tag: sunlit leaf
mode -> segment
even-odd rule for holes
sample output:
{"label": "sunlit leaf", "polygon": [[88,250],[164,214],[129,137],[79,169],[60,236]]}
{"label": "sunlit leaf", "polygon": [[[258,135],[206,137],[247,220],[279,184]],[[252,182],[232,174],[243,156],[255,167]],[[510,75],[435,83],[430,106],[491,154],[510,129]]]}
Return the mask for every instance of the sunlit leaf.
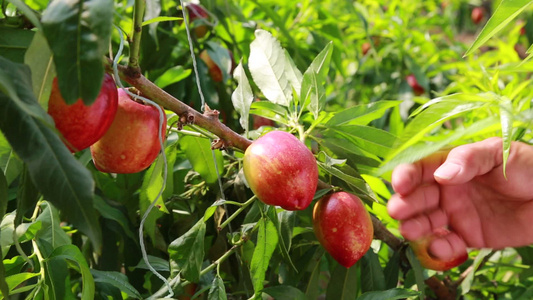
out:
{"label": "sunlit leaf", "polygon": [[238,112],[240,117],[239,121],[243,129],[248,133],[249,127],[249,115],[250,107],[254,99],[254,96],[247,77],[243,67],[241,61],[235,69],[233,75],[238,84],[234,92],[232,93],[231,98],[234,108]]}
{"label": "sunlit leaf", "polygon": [[251,263],[250,268],[254,290],[256,295],[260,295],[264,286],[265,274],[268,268],[269,263],[273,253],[277,246],[279,237],[278,236],[277,231],[273,223],[269,219],[263,218],[258,222],[258,229],[256,247],[254,251]]}
{"label": "sunlit leaf", "polygon": [[256,39],[250,44],[249,69],[255,83],[261,90],[268,100],[284,106],[288,106],[292,99],[292,91],[291,84],[287,77],[284,73],[286,69],[286,65],[287,61],[285,57],[285,53],[277,39],[272,36],[269,32],[262,30],[256,30]]}
{"label": "sunlit leaf", "polygon": [[184,69],[183,66],[179,65],[168,69],[154,81],[155,84],[162,89],[170,85],[180,81],[188,77],[189,77],[193,70],[189,69]]}
{"label": "sunlit leaf", "polygon": [[470,54],[481,46],[497,33],[504,28],[514,19],[525,9],[531,4],[531,0],[502,0],[499,5],[494,12],[474,42],[465,54],[465,56]]}
{"label": "sunlit leaf", "polygon": [[219,171],[223,170],[224,162],[220,151],[216,151],[214,155],[215,155],[217,165],[215,167],[215,162],[213,158],[213,154],[209,140],[191,136],[182,136],[179,141],[180,146],[184,150],[188,160],[192,163],[193,169],[197,172],[209,183],[215,183],[218,178],[217,167]]}
{"label": "sunlit leaf", "polygon": [[502,130],[503,152],[503,170],[505,178],[507,162],[510,152],[511,145],[513,132],[513,125],[514,119],[513,108],[511,100],[505,97],[500,104],[500,121]]}
{"label": "sunlit leaf", "polygon": [[325,102],[325,93],[323,83],[326,79],[329,70],[332,53],[332,44],[330,41],[326,46],[317,56],[305,72],[303,76],[301,99],[305,104],[309,99],[309,110],[312,112],[316,119],[318,119],[319,114],[322,110]]}
{"label": "sunlit leaf", "polygon": [[224,282],[220,276],[215,276],[208,293],[208,299],[213,300],[226,300],[227,298]]}
{"label": "sunlit leaf", "polygon": [[387,101],[383,100],[365,104],[357,105],[335,113],[333,117],[326,122],[326,126],[330,127],[335,126],[346,124],[359,125],[366,125],[372,121],[376,119],[380,118],[385,114],[388,109],[398,106],[402,101]]}
{"label": "sunlit leaf", "polygon": [[50,49],[42,31],[38,31],[35,35],[25,55],[24,63],[30,67],[32,76],[32,84],[33,92],[36,97],[38,102],[43,106],[46,104],[51,92],[52,82],[55,76],[55,68],[53,64],[53,57]]}

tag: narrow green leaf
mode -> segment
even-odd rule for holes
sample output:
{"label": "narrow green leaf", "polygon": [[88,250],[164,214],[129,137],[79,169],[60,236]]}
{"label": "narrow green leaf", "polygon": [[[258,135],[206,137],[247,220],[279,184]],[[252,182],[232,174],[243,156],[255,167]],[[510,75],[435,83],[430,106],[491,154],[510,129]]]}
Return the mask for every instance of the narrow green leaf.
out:
{"label": "narrow green leaf", "polygon": [[[188,160],[192,163],[193,169],[197,172],[210,184],[217,182],[218,176],[213,158],[210,142],[207,139],[190,136],[182,136],[179,141],[180,147],[184,150]],[[215,154],[218,170],[223,170],[224,162],[220,152],[216,150]]]}
{"label": "narrow green leaf", "polygon": [[253,93],[241,61],[235,69],[233,75],[238,84],[234,92],[232,93],[231,98],[234,108],[238,112],[240,116],[239,120],[240,124],[247,134],[249,127],[249,117],[250,107],[254,99]]}
{"label": "narrow green leaf", "polygon": [[42,18],[43,31],[54,56],[54,61],[58,77],[58,85],[62,95],[67,103],[74,103],[81,97],[86,104],[91,104],[96,98],[100,90],[104,74],[103,57],[108,50],[114,9],[114,0],[57,0],[52,2],[43,13]]}
{"label": "narrow green leaf", "polygon": [[384,130],[370,126],[360,125],[345,125],[333,127],[330,129],[341,134],[349,139],[355,147],[357,147],[369,153],[371,153],[381,157],[386,157],[392,150],[397,137]]}
{"label": "narrow green leaf", "polygon": [[225,287],[224,283],[221,277],[217,275],[214,279],[209,290],[208,297],[209,300],[226,300],[227,298]]}
{"label": "narrow green leaf", "polygon": [[35,32],[23,29],[14,28],[6,27],[0,27],[0,55],[14,62],[22,63],[24,59],[24,55],[28,48],[35,33]]}
{"label": "narrow green leaf", "polygon": [[411,290],[399,288],[394,288],[389,290],[383,291],[368,292],[361,295],[357,300],[381,300],[385,299],[390,300],[395,300],[404,299],[416,296],[419,296],[419,292]]}
{"label": "narrow green leaf", "polygon": [[378,256],[374,252],[372,248],[362,257],[361,262],[361,273],[365,275],[361,277],[361,284],[362,292],[376,291],[380,291],[385,290],[385,277],[384,272],[380,264]]}
{"label": "narrow green leaf", "polygon": [[393,255],[392,256],[387,263],[387,264],[384,269],[385,279],[385,288],[388,289],[392,289],[398,285],[399,276],[400,272],[400,266],[401,262],[400,257],[400,251],[394,251]]}
{"label": "narrow green leaf", "polygon": [[321,112],[326,100],[323,83],[327,78],[327,73],[329,72],[330,62],[333,50],[332,43],[331,41],[316,57],[303,75],[301,94],[302,102],[308,104],[309,109],[313,114],[316,120]]}
{"label": "narrow green leaf", "polygon": [[358,275],[359,263],[349,268],[347,268],[341,265],[337,265],[333,271],[327,288],[326,295],[326,300],[351,300],[356,299],[360,285]]}
{"label": "narrow green leaf", "polygon": [[273,253],[277,246],[278,242],[278,235],[275,227],[271,220],[263,218],[258,223],[258,229],[256,247],[253,254],[250,269],[255,295],[260,295],[264,286],[265,274],[268,268],[269,263]]}
{"label": "narrow green leaf", "polygon": [[94,299],[95,290],[94,281],[87,263],[83,255],[77,246],[71,245],[66,245],[55,249],[47,259],[44,261],[51,264],[55,261],[63,261],[68,260],[76,264],[78,270],[82,276],[82,288],[83,286],[81,297],[82,300],[90,300]]}
{"label": "narrow green leaf", "polygon": [[308,299],[317,299],[320,292],[319,285],[321,273],[321,262],[325,251],[323,247],[316,247],[315,251],[307,266],[308,269],[311,274],[307,283],[306,282],[306,287],[305,294]]}
{"label": "narrow green leaf", "polygon": [[500,104],[500,119],[502,135],[503,147],[503,174],[506,179],[506,169],[508,158],[510,153],[510,149],[513,136],[513,124],[514,120],[513,107],[511,100],[505,97]]}
{"label": "narrow green leaf", "polygon": [[283,210],[276,214],[276,208],[270,205],[267,215],[269,219],[273,223],[276,228],[279,239],[279,249],[282,255],[289,265],[296,270],[289,253],[291,247],[292,237],[293,228],[296,220],[296,215],[294,211],[289,211]]}
{"label": "narrow green leaf", "polygon": [[192,282],[198,282],[204,256],[204,242],[206,226],[202,219],[201,219],[187,232],[172,242],[169,246],[168,250],[170,258],[171,272],[173,277],[177,275],[179,271],[182,277]]}
{"label": "narrow green leaf", "polygon": [[127,217],[125,216],[123,212],[107,203],[104,199],[96,195],[95,194],[94,202],[94,206],[96,210],[100,213],[102,217],[117,222],[124,231],[125,234],[134,241],[138,238],[133,233],[131,229],[130,224]]}
{"label": "narrow green leaf", "polygon": [[470,54],[481,46],[493,36],[497,33],[504,28],[514,19],[531,4],[531,0],[502,0],[474,42],[465,54],[465,56]]}
{"label": "narrow green leaf", "polygon": [[71,244],[71,239],[67,234],[62,228],[60,224],[61,220],[60,221],[59,211],[54,207],[45,201],[40,204],[42,211],[39,215],[36,221],[40,221],[42,225],[41,229],[36,234],[35,238],[39,240],[43,240],[49,243],[54,249],[66,245]]}
{"label": "narrow green leaf", "polygon": [[35,98],[32,92],[28,87],[31,86],[31,76],[30,69],[26,66],[14,63],[0,56],[0,96],[3,95],[11,100],[17,107],[20,110],[24,113],[35,118],[42,120],[49,124],[53,124],[52,118],[44,111],[36,101],[34,101]]}
{"label": "narrow green leaf", "polygon": [[251,103],[250,112],[251,114],[258,115],[275,121],[284,124],[288,124],[288,118],[287,120],[288,113],[287,109],[281,106],[271,102],[267,101],[260,101]]}
{"label": "narrow green leaf", "polygon": [[[461,283],[461,289],[463,294],[467,294],[470,291],[475,279],[475,273],[477,272],[470,272],[466,277]],[[491,249],[481,249],[475,259],[472,265],[473,270],[478,270],[478,269],[480,265],[485,259],[488,255],[489,255],[494,251]]]}
{"label": "narrow green leaf", "polygon": [[119,289],[127,295],[132,298],[138,299],[142,299],[141,294],[130,284],[126,275],[119,272],[109,271],[100,271],[95,269],[91,269],[90,271],[94,278],[94,282],[100,282],[104,283],[109,284]]}
{"label": "narrow green leaf", "polygon": [[48,101],[51,91],[52,83],[55,76],[56,76],[52,53],[44,36],[42,31],[38,31],[35,35],[24,57],[24,63],[30,67],[32,76],[32,87],[34,95],[37,97],[37,101],[44,107],[47,106]]}
{"label": "narrow green leaf", "polygon": [[284,56],[286,61],[285,62],[285,68],[284,73],[291,86],[295,91],[296,95],[300,96],[300,93],[302,85],[303,76],[301,72],[297,67],[294,62],[287,50],[284,50],[285,54]]}
{"label": "narrow green leaf", "polygon": [[[92,242],[96,251],[100,252],[101,238],[101,233],[96,212],[92,204],[93,200],[94,182],[90,172],[74,158],[55,132],[39,120],[34,118],[23,110],[7,95],[0,93],[0,129],[3,133],[17,154],[27,165],[33,182],[46,199],[59,208],[69,220],[73,224],[88,236]],[[17,78],[16,93],[24,102],[40,108],[32,93],[28,88],[31,84],[28,68],[17,64],[8,63],[0,57],[0,70],[6,67],[10,70],[10,76]],[[41,109],[40,114],[47,114]]]}
{"label": "narrow green leaf", "polygon": [[[7,182],[3,172],[0,172],[0,216],[4,217],[7,209],[8,195],[7,191],[8,189]],[[3,259],[2,247],[0,247],[0,293],[4,295],[9,295],[9,289],[8,285],[6,281],[6,274]],[[0,230],[0,242],[2,239],[2,230]]]}
{"label": "narrow green leaf", "polygon": [[160,16],[144,21],[141,26],[145,26],[154,23],[169,21],[174,21],[183,20],[183,18],[181,17],[172,17],[164,16]]}
{"label": "narrow green leaf", "polygon": [[20,182],[19,187],[17,191],[17,207],[15,221],[14,220],[15,227],[21,224],[23,218],[26,213],[30,210],[34,208],[40,196],[39,192],[31,180],[30,175],[28,169],[26,165],[24,165],[23,170],[20,177]]}
{"label": "narrow green leaf", "polygon": [[421,292],[419,296],[420,299],[425,299],[425,283],[424,279],[423,268],[420,263],[418,259],[415,255],[411,248],[407,248],[406,255],[415,275],[415,278],[418,290]]}
{"label": "narrow green leaf", "polygon": [[345,124],[360,125],[367,125],[372,121],[376,119],[381,118],[385,114],[388,109],[398,106],[402,101],[387,101],[383,100],[365,104],[357,105],[335,113],[333,117],[327,121],[326,126],[331,127]]}
{"label": "narrow green leaf", "polygon": [[267,294],[273,298],[273,299],[280,300],[304,300],[308,299],[304,293],[302,291],[295,287],[288,285],[280,285],[278,286],[274,286],[263,289],[263,293]]}
{"label": "narrow green leaf", "polygon": [[184,69],[183,66],[176,66],[167,70],[160,76],[156,79],[154,83],[159,87],[163,89],[164,88],[170,85],[180,81],[188,77],[189,77],[193,70],[189,69]]}
{"label": "narrow green leaf", "polygon": [[285,74],[287,60],[285,57],[285,53],[278,40],[265,30],[255,30],[256,39],[250,44],[249,69],[253,79],[256,84],[269,101],[288,107],[292,99],[292,90],[290,82]]}
{"label": "narrow green leaf", "polygon": [[405,128],[401,137],[397,139],[395,150],[388,155],[389,158],[394,157],[399,153],[403,151],[410,146],[416,143],[422,139],[424,135],[443,123],[445,121],[453,117],[456,117],[462,114],[482,107],[488,104],[488,101],[480,101],[474,100],[466,103],[462,98],[459,99],[450,97],[445,100],[433,104],[417,115]]}
{"label": "narrow green leaf", "polygon": [[[158,257],[150,255],[147,255],[150,265],[157,271],[166,272],[170,272],[169,262],[165,259]],[[149,270],[149,268],[144,260],[145,259],[141,259],[137,265],[134,267],[136,268]]]}
{"label": "narrow green leaf", "polygon": [[19,286],[23,283],[28,280],[36,277],[40,275],[39,273],[30,273],[25,272],[17,274],[16,274],[9,276],[5,279],[9,288],[9,292],[10,291],[16,290],[14,289]]}
{"label": "narrow green leaf", "polygon": [[[402,163],[411,163],[419,160],[439,150],[462,137],[491,128],[493,125],[498,124],[499,120],[497,117],[493,116],[479,121],[472,124],[468,127],[463,129],[458,129],[451,134],[435,142],[425,142],[421,141],[404,148],[403,150],[394,154],[394,156],[389,155],[389,159],[385,161],[376,173],[378,175],[391,170],[396,166]],[[500,128],[495,128],[496,130]]]}
{"label": "narrow green leaf", "polygon": [[45,278],[45,283],[48,288],[46,289],[47,295],[50,299],[73,299],[75,298],[70,289],[70,279],[68,266],[66,260],[60,259],[56,259],[52,260],[46,260],[43,262]]}

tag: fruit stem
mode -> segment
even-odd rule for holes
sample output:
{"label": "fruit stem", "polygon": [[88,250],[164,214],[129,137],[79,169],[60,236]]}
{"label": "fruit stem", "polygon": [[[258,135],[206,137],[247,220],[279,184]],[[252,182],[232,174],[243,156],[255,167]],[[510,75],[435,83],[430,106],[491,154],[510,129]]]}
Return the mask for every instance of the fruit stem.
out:
{"label": "fruit stem", "polygon": [[141,39],[142,29],[142,25],[145,8],[146,5],[145,0],[135,0],[134,10],[133,13],[132,38],[130,45],[129,68],[136,69],[140,69],[139,62],[140,45]]}
{"label": "fruit stem", "polygon": [[242,204],[242,206],[238,209],[219,226],[218,229],[219,232],[226,226],[234,219],[245,209],[251,204],[253,203],[256,198],[255,194],[254,196]]}

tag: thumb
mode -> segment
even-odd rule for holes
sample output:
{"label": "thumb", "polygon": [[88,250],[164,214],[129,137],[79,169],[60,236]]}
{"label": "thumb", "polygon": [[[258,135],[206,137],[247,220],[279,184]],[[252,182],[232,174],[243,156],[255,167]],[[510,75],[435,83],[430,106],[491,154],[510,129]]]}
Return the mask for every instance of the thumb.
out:
{"label": "thumb", "polygon": [[479,142],[460,146],[455,148],[450,151],[445,161],[434,173],[435,180],[442,184],[459,184],[467,182],[478,176],[485,174],[502,164],[502,142],[500,138],[490,138]]}

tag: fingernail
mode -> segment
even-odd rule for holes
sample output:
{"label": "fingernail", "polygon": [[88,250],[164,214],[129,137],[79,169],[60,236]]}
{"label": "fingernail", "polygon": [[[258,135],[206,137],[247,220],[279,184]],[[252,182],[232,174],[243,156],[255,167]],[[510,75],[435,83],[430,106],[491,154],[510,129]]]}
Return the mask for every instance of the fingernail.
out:
{"label": "fingernail", "polygon": [[434,176],[442,179],[449,180],[456,176],[461,170],[461,166],[451,163],[447,163],[449,164],[444,164],[439,167],[434,173]]}

